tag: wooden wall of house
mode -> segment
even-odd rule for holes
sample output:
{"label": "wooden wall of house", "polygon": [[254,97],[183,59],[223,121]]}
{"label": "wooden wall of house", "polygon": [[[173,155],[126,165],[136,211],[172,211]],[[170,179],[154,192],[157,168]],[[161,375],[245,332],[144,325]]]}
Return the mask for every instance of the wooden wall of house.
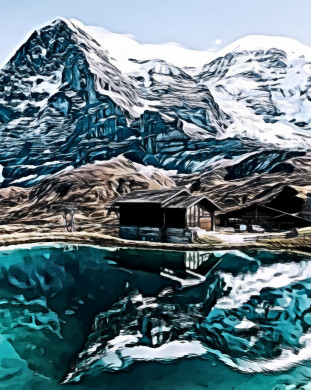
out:
{"label": "wooden wall of house", "polygon": [[249,224],[271,223],[273,220],[273,216],[268,212],[264,210],[260,209],[256,209],[256,210],[244,214],[242,219],[245,220],[246,223]]}
{"label": "wooden wall of house", "polygon": [[200,220],[200,228],[205,230],[207,231],[211,231],[212,229],[212,221],[211,217],[201,217]]}
{"label": "wooden wall of house", "polygon": [[184,229],[186,226],[186,217],[185,219],[186,214],[186,210],[184,209],[165,209],[165,219],[164,217],[165,223],[165,227],[172,228],[177,228]]}
{"label": "wooden wall of house", "polygon": [[127,203],[120,205],[120,226],[129,226],[152,227],[163,227],[163,211],[158,204]]}
{"label": "wooden wall of house", "polygon": [[164,241],[170,243],[192,243],[193,241],[193,232],[187,230],[187,229],[167,228],[164,232]]}
{"label": "wooden wall of house", "polygon": [[198,205],[193,206],[187,210],[175,208],[167,209],[162,209],[159,204],[141,203],[128,203],[120,205],[120,229],[119,234],[121,238],[132,240],[143,240],[156,242],[161,241],[181,243],[192,243],[194,233],[188,230],[190,227],[200,227],[206,230],[212,230],[212,221],[210,213],[206,211]]}
{"label": "wooden wall of house", "polygon": [[273,229],[288,230],[295,227],[301,227],[308,226],[308,222],[301,221],[290,215],[285,215],[280,218],[275,218],[282,213],[281,211],[265,209],[260,207],[255,208],[247,210],[238,210],[235,212],[230,212],[227,214],[223,214],[220,218],[220,225],[222,226],[233,227],[234,225],[242,223],[247,225],[256,224],[260,225],[266,229],[272,228]]}
{"label": "wooden wall of house", "polygon": [[150,227],[128,226],[120,226],[119,231],[119,237],[123,239],[132,240],[146,241],[157,242],[161,242],[162,240],[162,228]]}
{"label": "wooden wall of house", "polygon": [[211,214],[198,205],[194,205],[187,210],[187,227],[201,227],[199,228],[209,231],[213,230],[212,229],[212,221]]}
{"label": "wooden wall of house", "polygon": [[309,193],[306,198],[305,203],[303,205],[301,212],[299,216],[301,216],[303,218],[311,221],[311,196]]}
{"label": "wooden wall of house", "polygon": [[164,229],[152,227],[126,226],[120,226],[119,230],[119,234],[120,238],[131,240],[161,242],[161,241],[171,243],[184,243],[188,244],[193,242],[194,233],[186,229],[172,228],[168,228]]}
{"label": "wooden wall of house", "polygon": [[199,205],[195,205],[187,209],[187,227],[200,227],[200,219],[203,218],[210,218],[210,213],[206,211]]}
{"label": "wooden wall of house", "polygon": [[280,230],[289,230],[295,228],[300,228],[307,227],[311,226],[311,221],[296,218],[289,215],[284,215],[277,218],[276,218],[275,222]]}
{"label": "wooden wall of house", "polygon": [[255,207],[247,210],[237,210],[234,212],[229,212],[228,214],[224,214],[220,216],[220,225],[230,227],[228,226],[233,226],[236,224],[242,223],[247,225],[252,224],[259,224],[263,223],[274,224],[273,217],[277,214],[260,208]]}

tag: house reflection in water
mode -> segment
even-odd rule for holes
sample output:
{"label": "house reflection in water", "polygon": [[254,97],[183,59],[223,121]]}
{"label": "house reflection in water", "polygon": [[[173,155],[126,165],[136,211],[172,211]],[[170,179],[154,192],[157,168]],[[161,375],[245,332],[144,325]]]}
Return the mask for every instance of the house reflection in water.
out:
{"label": "house reflection in water", "polygon": [[182,287],[193,286],[205,282],[207,275],[221,262],[222,256],[215,256],[209,252],[201,251],[178,251],[130,249],[120,248],[114,253],[114,260],[119,264],[127,268],[157,273],[163,277],[170,279],[176,282]]}
{"label": "house reflection in water", "polygon": [[185,253],[185,267],[191,269],[191,270],[195,270],[199,268],[200,265],[209,260],[210,255],[211,254],[207,252],[195,251],[188,251],[186,252]]}

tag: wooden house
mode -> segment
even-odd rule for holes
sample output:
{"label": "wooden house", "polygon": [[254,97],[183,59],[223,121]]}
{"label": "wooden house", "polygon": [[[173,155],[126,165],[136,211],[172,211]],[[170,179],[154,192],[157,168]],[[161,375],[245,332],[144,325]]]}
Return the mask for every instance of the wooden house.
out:
{"label": "wooden house", "polygon": [[188,243],[192,242],[194,237],[196,228],[208,230],[214,230],[215,226],[215,212],[220,210],[218,206],[204,195],[193,195],[185,189],[173,189],[169,190],[150,190],[136,191],[116,199],[109,208],[119,214],[119,236],[124,239],[141,240],[160,242],[177,242]]}
{"label": "wooden house", "polygon": [[233,227],[237,224],[253,225],[259,225],[268,231],[271,230],[289,230],[293,228],[299,228],[311,226],[311,221],[300,217],[265,205],[255,203],[251,205],[243,207],[218,215],[218,218],[220,222],[220,226],[227,227]]}

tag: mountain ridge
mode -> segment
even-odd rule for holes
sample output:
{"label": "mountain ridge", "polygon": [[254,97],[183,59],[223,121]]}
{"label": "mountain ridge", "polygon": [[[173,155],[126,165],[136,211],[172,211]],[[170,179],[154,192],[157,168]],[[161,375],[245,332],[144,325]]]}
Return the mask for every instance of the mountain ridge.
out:
{"label": "mountain ridge", "polygon": [[[116,53],[121,54],[120,46],[124,51],[125,45],[129,45],[131,50],[135,49],[132,53],[133,58],[144,60],[163,60],[180,68],[195,67],[199,68],[211,62],[217,58],[222,57],[232,51],[251,51],[265,48],[265,50],[276,48],[290,52],[299,49],[299,54],[304,54],[308,53],[308,56],[311,60],[311,47],[302,43],[295,39],[283,36],[263,35],[255,34],[242,37],[226,45],[220,49],[211,51],[207,50],[190,49],[181,45],[176,42],[170,42],[162,44],[144,44],[140,43],[130,34],[125,34],[113,33],[102,27],[96,26],[87,26],[78,20],[74,19],[67,20],[64,18],[59,18],[70,23],[76,24],[92,35],[93,34],[99,45],[106,46],[108,51],[113,49],[114,42],[112,37],[116,36],[116,42],[119,46],[116,50],[113,55],[117,57]],[[167,60],[163,57],[166,53],[161,52],[161,48],[167,48],[170,52],[171,61]],[[181,49],[183,56],[187,55],[192,58],[195,57],[198,63],[189,60],[178,55]],[[156,51],[159,50],[159,54],[152,58],[152,51]],[[146,46],[152,50],[144,52],[143,49]],[[113,44],[108,44],[107,40],[111,40]],[[138,44],[133,46],[133,41]],[[201,54],[202,60],[198,58]],[[140,48],[142,52],[139,53]]]}

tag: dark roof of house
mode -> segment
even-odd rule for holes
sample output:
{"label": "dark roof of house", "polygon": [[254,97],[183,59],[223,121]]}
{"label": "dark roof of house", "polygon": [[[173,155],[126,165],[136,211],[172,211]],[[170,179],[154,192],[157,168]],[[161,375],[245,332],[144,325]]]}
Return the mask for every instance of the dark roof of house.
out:
{"label": "dark roof of house", "polygon": [[296,215],[283,212],[280,213],[280,214],[272,218],[277,219],[284,219],[284,218],[288,219],[292,219],[297,221],[304,222],[308,223],[308,225],[311,225],[311,221],[304,218],[300,217]]}
{"label": "dark roof of house", "polygon": [[272,214],[277,215],[278,215],[284,212],[261,204],[257,203],[252,203],[251,205],[240,207],[234,209],[221,214],[221,216],[227,216],[227,217],[231,216],[235,216],[241,214],[243,214],[248,211],[251,211],[256,208],[255,207],[267,210],[268,211]]}
{"label": "dark roof of house", "polygon": [[158,204],[162,204],[170,200],[171,198],[176,196],[181,193],[185,192],[185,194],[190,196],[190,193],[188,191],[178,188],[180,189],[158,190],[138,190],[117,198],[113,203],[115,205],[126,203],[145,203],[145,202]]}
{"label": "dark roof of house", "polygon": [[201,195],[192,195],[188,190],[182,189],[172,189],[168,190],[146,190],[134,191],[129,194],[119,197],[113,202],[112,201],[112,206],[118,206],[122,204],[137,203],[147,203],[160,204],[164,208],[180,208],[187,209],[196,204],[202,201],[202,205],[215,210],[220,210],[220,208],[213,202],[205,196]]}
{"label": "dark roof of house", "polygon": [[166,208],[180,208],[187,209],[194,205],[200,203],[204,206],[205,205],[209,208],[211,208],[215,210],[221,210],[215,203],[205,196],[203,195],[195,195],[185,196],[184,194],[180,194],[164,204],[163,207]]}

